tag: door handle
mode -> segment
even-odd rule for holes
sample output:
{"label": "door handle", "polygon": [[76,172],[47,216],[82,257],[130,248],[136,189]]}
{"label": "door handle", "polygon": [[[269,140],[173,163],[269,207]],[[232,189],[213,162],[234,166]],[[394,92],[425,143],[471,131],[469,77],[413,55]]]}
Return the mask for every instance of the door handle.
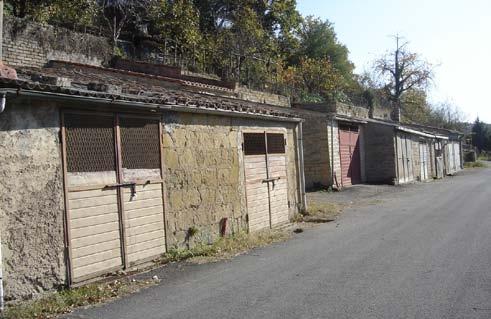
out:
{"label": "door handle", "polygon": [[281,179],[281,177],[277,177],[275,178],[263,179],[262,182],[265,183],[274,182]]}
{"label": "door handle", "polygon": [[130,187],[131,193],[131,199],[134,199],[136,196],[136,183],[134,182],[128,182],[124,183],[119,183],[107,185],[106,184],[105,188],[109,188],[126,187]]}

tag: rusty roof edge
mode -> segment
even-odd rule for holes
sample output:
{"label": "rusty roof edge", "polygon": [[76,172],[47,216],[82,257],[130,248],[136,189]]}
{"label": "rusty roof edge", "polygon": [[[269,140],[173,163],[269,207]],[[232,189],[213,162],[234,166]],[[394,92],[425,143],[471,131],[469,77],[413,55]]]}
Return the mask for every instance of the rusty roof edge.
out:
{"label": "rusty roof edge", "polygon": [[[181,104],[177,101],[174,103],[167,103],[163,100],[161,103],[147,102],[143,99],[140,101],[132,99],[128,100],[118,99],[114,99],[115,95],[106,93],[96,92],[98,96],[94,96],[71,94],[59,92],[45,91],[40,91],[29,89],[18,88],[0,88],[0,92],[5,93],[10,93],[16,95],[29,95],[43,98],[54,97],[65,100],[89,100],[89,101],[121,106],[135,106],[158,110],[169,110],[179,112],[198,113],[202,113],[218,115],[260,119],[283,122],[301,122],[305,121],[301,118],[290,116],[273,115],[262,112],[264,110],[255,110],[259,112],[238,111],[218,108],[213,108],[202,106]],[[75,91],[82,92],[95,93],[91,91],[68,89],[71,92]],[[53,85],[45,85],[50,87]]]}
{"label": "rusty roof edge", "polygon": [[340,115],[336,115],[335,114],[334,119],[340,121],[357,123],[364,124],[368,123],[369,122],[365,119],[362,119],[354,117],[344,116]]}

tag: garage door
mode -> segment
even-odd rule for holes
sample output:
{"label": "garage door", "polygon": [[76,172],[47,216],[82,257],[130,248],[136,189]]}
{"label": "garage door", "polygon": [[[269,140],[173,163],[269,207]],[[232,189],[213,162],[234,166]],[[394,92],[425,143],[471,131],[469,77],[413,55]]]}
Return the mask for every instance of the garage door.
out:
{"label": "garage door", "polygon": [[455,157],[455,153],[454,146],[453,142],[448,142],[445,147],[446,153],[446,173],[448,174],[452,174],[456,172]]}
{"label": "garage door", "polygon": [[419,146],[420,164],[420,177],[422,181],[427,180],[429,177],[429,168],[428,168],[430,164],[429,161],[429,149],[428,144],[424,142],[420,142]]}
{"label": "garage door", "polygon": [[411,137],[407,134],[401,133],[397,133],[396,137],[397,151],[397,161],[398,179],[399,183],[405,183],[414,181],[414,176],[412,154],[412,144]]}
{"label": "garage door", "polygon": [[243,137],[244,141],[243,145],[248,218],[249,230],[254,231],[274,227],[289,222],[287,166],[285,138],[283,133],[244,133]]}
{"label": "garage door", "polygon": [[353,185],[361,182],[360,152],[359,131],[358,126],[352,126],[344,125],[339,127],[339,141],[340,153],[342,185],[347,186]]}
{"label": "garage door", "polygon": [[153,258],[165,252],[165,242],[160,151],[160,120],[118,116],[109,114],[63,113],[63,147],[66,169],[67,233],[69,246],[71,281],[76,283]]}

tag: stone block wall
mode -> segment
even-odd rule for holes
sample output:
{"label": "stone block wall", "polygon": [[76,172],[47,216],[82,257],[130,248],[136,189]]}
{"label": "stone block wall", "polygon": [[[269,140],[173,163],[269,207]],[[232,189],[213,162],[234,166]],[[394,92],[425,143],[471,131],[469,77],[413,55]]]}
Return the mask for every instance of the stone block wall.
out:
{"label": "stone block wall", "polygon": [[368,116],[369,110],[366,108],[337,102],[335,110],[336,114],[363,119],[368,118]]}
{"label": "stone block wall", "polygon": [[0,207],[0,218],[5,292],[7,300],[27,298],[47,290],[51,290],[65,283],[66,277],[65,266],[63,221],[64,217],[63,177],[59,133],[59,113],[56,107],[48,105],[31,104],[28,100],[9,99],[4,113],[0,114]]}
{"label": "stone block wall", "polygon": [[[168,112],[164,116],[163,156],[166,170],[167,206],[166,217],[167,241],[170,247],[187,245],[186,236],[190,227],[197,227],[198,233],[192,240],[198,242],[213,242],[219,235],[219,226],[222,219],[227,218],[230,232],[247,231],[247,214],[244,184],[244,172],[242,166],[242,130],[247,129],[266,129],[270,127],[281,127],[286,125],[253,120],[201,114],[181,113]],[[287,131],[289,194],[292,209],[290,214],[294,214],[297,203],[297,177],[294,127],[290,126]]]}
{"label": "stone block wall", "polygon": [[12,17],[6,16],[4,20],[3,39],[3,59],[6,64],[11,66],[42,67],[50,60],[60,60],[93,65],[100,65],[111,58],[112,48],[107,38],[95,36],[90,34],[80,33],[61,28],[29,22]]}
{"label": "stone block wall", "polygon": [[306,119],[303,125],[304,166],[306,189],[311,189],[322,186],[326,187],[332,185],[331,176],[331,170],[330,151],[329,146],[330,144],[328,128],[328,119],[324,117],[315,117],[311,116]]}
{"label": "stone block wall", "polygon": [[261,103],[284,107],[290,107],[290,99],[285,96],[264,92],[249,89],[243,86],[238,86],[235,90],[237,98],[250,101],[252,102]]}
{"label": "stone block wall", "polygon": [[365,153],[365,169],[366,179],[368,183],[394,183],[396,176],[396,167],[395,142],[394,127],[392,126],[369,122],[365,126],[364,131]]}

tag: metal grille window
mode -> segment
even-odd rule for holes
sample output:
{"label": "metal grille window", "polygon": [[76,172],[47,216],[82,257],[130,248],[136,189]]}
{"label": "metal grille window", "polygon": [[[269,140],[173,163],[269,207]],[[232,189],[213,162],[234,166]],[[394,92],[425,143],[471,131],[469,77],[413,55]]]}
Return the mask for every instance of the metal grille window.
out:
{"label": "metal grille window", "polygon": [[160,146],[158,121],[140,118],[126,118],[122,117],[120,121],[122,156],[123,167],[129,169],[155,169],[160,168]]}
{"label": "metal grille window", "polygon": [[266,153],[266,149],[265,138],[264,133],[244,133],[244,154],[247,155],[263,155]]}
{"label": "metal grille window", "polygon": [[268,154],[284,154],[285,152],[285,142],[284,135],[279,133],[268,133],[267,136],[267,146]]}
{"label": "metal grille window", "polygon": [[111,171],[115,170],[114,128],[114,117],[82,114],[64,114],[66,134],[67,168],[68,172],[88,172]]}

